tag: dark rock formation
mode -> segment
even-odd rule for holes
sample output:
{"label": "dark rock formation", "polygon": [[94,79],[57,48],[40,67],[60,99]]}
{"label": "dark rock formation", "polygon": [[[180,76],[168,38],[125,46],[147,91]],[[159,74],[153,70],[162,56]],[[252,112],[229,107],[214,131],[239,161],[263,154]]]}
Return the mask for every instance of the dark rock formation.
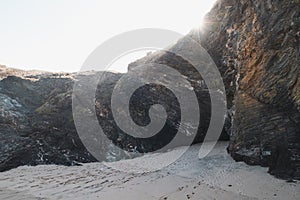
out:
{"label": "dark rock formation", "polygon": [[54,75],[47,74],[33,75],[24,75],[28,72],[16,73],[13,71],[2,68],[7,71],[6,78],[0,81],[0,150],[1,154],[0,161],[0,171],[7,170],[22,165],[55,164],[73,165],[79,162],[89,162],[95,160],[85,149],[77,135],[75,127],[72,121],[71,98],[70,94],[72,90],[73,81],[70,76],[60,74]]}
{"label": "dark rock formation", "polygon": [[[270,166],[270,173],[282,178],[300,178],[300,102],[299,88],[300,68],[299,34],[300,28],[300,2],[286,0],[270,1],[224,0],[219,2],[207,16],[207,28],[201,32],[201,42],[209,51],[223,74],[229,100],[228,105],[232,105],[233,120],[229,150],[234,159],[238,161],[244,161],[249,164],[266,166]],[[234,100],[230,102],[233,96]]]}
{"label": "dark rock formation", "polygon": [[[231,141],[228,149],[233,158],[238,161],[243,161],[252,165],[260,165],[269,167],[269,172],[281,178],[289,178],[300,179],[300,173],[300,98],[299,94],[300,58],[300,1],[266,1],[220,0],[206,17],[206,22],[202,30],[194,30],[186,37],[191,37],[200,43],[208,51],[218,67],[223,79],[226,90],[228,110],[228,118],[224,128],[231,133]],[[188,66],[183,64],[173,55],[158,52],[151,54],[146,57],[131,64],[129,68],[148,62],[152,62],[170,65],[181,72],[185,70],[188,77],[192,77],[196,74]],[[185,44],[176,44],[180,46]]]}
{"label": "dark rock formation", "polygon": [[[96,160],[86,149],[79,137],[74,124],[72,109],[72,96],[74,81],[81,79],[89,81],[93,80],[100,75],[104,79],[97,87],[95,109],[98,121],[106,135],[112,143],[124,150],[124,152],[108,143],[101,145],[101,151],[97,158],[101,160],[115,160],[132,157],[134,151],[141,153],[156,151],[160,149],[170,142],[176,134],[181,120],[180,106],[174,94],[166,87],[156,84],[147,84],[137,90],[131,98],[129,107],[131,116],[135,123],[141,126],[147,125],[150,121],[148,112],[150,107],[155,104],[163,105],[167,113],[167,119],[165,125],[159,134],[148,139],[140,139],[129,135],[121,130],[114,120],[111,109],[111,98],[112,92],[122,74],[106,72],[98,72],[84,73],[77,76],[73,74],[62,74],[39,73],[31,75],[21,70],[14,70],[2,67],[2,79],[0,83],[0,147],[1,151],[0,172],[22,165],[53,164],[74,165],[84,162],[92,162]],[[183,124],[182,137],[189,137],[190,132],[195,131],[197,135],[194,142],[203,141],[209,122],[210,114],[210,97],[204,85],[197,84],[195,80],[192,84],[196,89],[200,101],[201,113],[202,118],[199,130],[189,124]],[[173,55],[168,54],[160,58],[168,61],[170,65],[179,68],[183,66],[189,67],[189,63]],[[78,98],[85,102],[85,92],[91,90],[89,82],[87,83],[88,88],[83,88]],[[139,76],[156,76],[143,71],[134,71]],[[176,80],[168,79],[166,85],[177,84]],[[82,112],[88,111],[88,107],[83,107]],[[223,137],[227,139],[228,135],[224,132]],[[117,112],[122,113],[124,108]],[[184,143],[177,145],[188,145]],[[160,119],[161,116],[154,116]]]}
{"label": "dark rock formation", "polygon": [[[210,122],[211,114],[211,101],[206,84],[202,77],[192,64],[180,56],[173,53],[167,50],[168,51],[161,51],[153,53],[147,56],[134,62],[129,65],[129,70],[135,72],[135,67],[146,64],[152,63],[164,65],[174,69],[187,78],[193,88],[193,90],[197,96],[201,118],[199,123],[199,127],[195,138],[194,143],[198,143],[203,141],[207,131]],[[170,49],[175,52],[186,49],[186,45],[190,45],[184,38],[180,40],[173,46]],[[224,129],[219,139],[222,140],[229,140],[229,133]],[[146,71],[141,75],[146,76],[156,76]],[[176,83],[176,80],[170,80],[169,85]],[[188,35],[187,38],[192,38],[192,35]],[[217,87],[213,92],[217,92]],[[165,74],[166,77],[171,74]],[[197,58],[200,60],[203,58]]]}
{"label": "dark rock formation", "polygon": [[[268,0],[264,1],[254,0],[219,0],[213,9],[206,17],[206,24],[202,30],[194,30],[188,35],[201,44],[209,53],[215,62],[223,78],[227,97],[228,115],[221,139],[229,139],[226,132],[230,132],[230,145],[227,149],[234,159],[253,165],[268,166],[270,173],[285,179],[300,179],[300,65],[300,0]],[[0,102],[0,171],[27,164],[33,165],[50,163],[71,165],[80,162],[88,162],[95,161],[94,157],[88,153],[77,135],[72,116],[71,99],[73,83],[76,78],[74,74],[55,74],[32,72],[26,72],[10,69],[0,66]],[[180,122],[180,114],[177,101],[167,89],[159,85],[149,84],[135,92],[130,102],[131,116],[136,124],[144,126],[149,123],[148,111],[151,105],[158,103],[165,106],[169,117],[164,128],[165,136],[156,139],[156,143],[141,141],[122,132],[115,123],[111,111],[110,102],[112,91],[121,74],[107,73],[104,83],[97,88],[95,107],[99,123],[103,126],[107,137],[116,145],[129,152],[135,150],[142,152],[148,152],[161,147],[172,137]],[[211,104],[205,83],[188,61],[169,52],[160,51],[149,55],[129,65],[129,70],[140,75],[153,76],[146,72],[140,72],[135,68],[141,64],[154,63],[168,65],[187,77],[197,95],[200,109],[204,114],[201,119],[195,142],[201,142],[205,135],[211,116],[210,110]],[[179,49],[187,45],[184,38],[171,48]],[[103,153],[103,159],[112,158],[116,160],[116,156]],[[130,157],[130,154],[119,154],[118,157]],[[84,75],[91,79],[94,74]],[[189,132],[190,127],[184,130]]]}

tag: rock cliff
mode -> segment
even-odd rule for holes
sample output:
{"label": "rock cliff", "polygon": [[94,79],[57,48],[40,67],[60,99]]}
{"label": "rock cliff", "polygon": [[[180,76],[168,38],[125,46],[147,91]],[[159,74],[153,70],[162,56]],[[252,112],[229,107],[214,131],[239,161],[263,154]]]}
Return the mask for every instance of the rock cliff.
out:
{"label": "rock cliff", "polygon": [[[75,127],[72,110],[72,95],[74,83],[80,79],[91,81],[100,75],[103,80],[98,86],[96,92],[95,110],[98,121],[107,137],[114,145],[107,143],[101,145],[97,159],[110,161],[133,157],[135,152],[144,153],[159,150],[171,141],[178,131],[178,127],[181,122],[180,111],[180,105],[172,92],[159,84],[146,85],[135,92],[129,105],[132,119],[139,125],[147,125],[150,119],[148,113],[150,106],[157,104],[164,105],[168,117],[162,130],[155,136],[145,140],[130,136],[119,128],[114,119],[111,108],[111,96],[118,81],[123,74],[107,72],[87,72],[79,75],[63,73],[54,74],[39,72],[29,72],[11,69],[3,66],[1,68],[2,80],[0,80],[0,147],[1,151],[0,172],[22,165],[52,164],[75,165],[86,162],[97,161],[87,150],[80,139]],[[206,88],[193,82],[202,110],[202,117],[199,129],[192,127],[187,121],[181,133],[183,137],[189,137],[190,132],[196,131],[197,135],[194,142],[203,141],[209,122],[210,114],[210,99]],[[180,58],[168,55],[164,60],[172,61],[174,66],[179,67],[178,63],[185,63]],[[74,97],[79,99],[86,102],[85,93],[93,89],[89,87],[81,90],[81,95]],[[155,76],[143,71],[134,71],[140,77],[147,75]],[[91,112],[88,107],[80,107],[80,112]],[[166,86],[174,85],[174,80],[168,79]],[[228,139],[228,134],[223,130],[222,139]],[[117,112],[123,113],[123,108]],[[182,143],[175,146],[189,144]],[[189,91],[188,84],[185,88]],[[160,119],[160,115],[154,117]],[[122,150],[115,147],[119,146]]]}
{"label": "rock cliff", "polygon": [[70,92],[72,88],[72,82],[71,75],[54,74],[38,72],[36,76],[35,73],[30,73],[18,70],[12,70],[2,66],[0,70],[6,74],[0,82],[0,148],[1,152],[0,165],[0,171],[7,170],[22,165],[53,164],[58,164],[73,165],[77,162],[94,161],[96,160],[86,151],[77,135],[74,125],[72,122],[72,116]]}
{"label": "rock cliff", "polygon": [[[211,11],[206,15],[205,24],[201,30],[194,30],[186,37],[191,37],[201,44],[209,53],[215,62],[222,76],[226,90],[228,114],[223,132],[220,139],[230,139],[229,152],[236,161],[243,161],[249,164],[269,167],[269,172],[281,178],[288,179],[300,179],[300,44],[300,0],[219,0]],[[96,160],[85,148],[77,135],[72,116],[71,100],[73,84],[76,79],[75,74],[55,74],[40,72],[27,72],[15,70],[0,66],[0,147],[1,151],[0,166],[0,171],[27,164],[31,165],[52,163],[57,164],[73,165],[82,162],[91,162]],[[149,117],[146,113],[151,105],[157,103],[165,105],[170,115],[165,128],[167,135],[163,140],[155,143],[140,143],[134,138],[126,136],[113,121],[110,105],[111,91],[122,74],[107,73],[105,84],[98,87],[96,97],[96,110],[98,118],[100,124],[105,127],[106,133],[113,142],[129,152],[133,149],[143,152],[147,152],[164,144],[176,129],[180,119],[175,111],[179,109],[170,92],[163,87],[156,85],[146,87],[136,93],[131,102],[132,106],[132,116],[137,124],[147,124]],[[165,64],[179,71],[189,78],[200,102],[199,108],[204,114],[194,142],[202,142],[210,120],[210,100],[206,86],[196,81],[202,79],[193,71],[190,63],[176,55],[168,52],[155,52],[129,65],[129,70],[133,72],[138,64],[152,63]],[[183,38],[172,48],[180,48],[185,45]],[[112,155],[103,154],[103,159],[117,159]],[[120,157],[131,157],[127,154]]]}
{"label": "rock cliff", "polygon": [[220,0],[207,16],[205,29],[201,31],[201,42],[209,51],[223,74],[224,81],[227,87],[227,93],[232,116],[231,141],[228,149],[233,158],[238,161],[244,161],[249,164],[270,166],[270,173],[282,178],[292,177],[300,179],[300,118],[299,107],[300,49],[300,5],[300,1],[279,0],[270,1]]}

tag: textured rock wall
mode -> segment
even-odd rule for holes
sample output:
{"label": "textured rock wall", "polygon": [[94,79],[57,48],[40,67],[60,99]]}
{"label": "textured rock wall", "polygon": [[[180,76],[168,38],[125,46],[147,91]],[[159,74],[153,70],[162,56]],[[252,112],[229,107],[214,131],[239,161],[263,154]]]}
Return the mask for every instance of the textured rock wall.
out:
{"label": "textured rock wall", "polygon": [[233,105],[230,109],[232,116],[231,142],[229,148],[232,157],[238,161],[244,161],[249,164],[257,164],[271,167],[269,172],[283,178],[300,178],[300,115],[299,111],[300,69],[300,1],[284,0],[265,1],[253,0],[225,0],[219,2],[207,16],[207,28],[201,31],[202,43],[211,53],[222,72],[227,89],[228,100],[234,99],[228,105]]}
{"label": "textured rock wall", "polygon": [[[87,150],[80,139],[75,127],[72,109],[72,95],[74,82],[80,78],[87,81],[86,88],[82,88],[75,98],[79,98],[83,101],[87,101],[85,92],[92,90],[89,83],[100,75],[103,79],[96,92],[95,110],[98,121],[107,137],[111,142],[100,145],[98,159],[110,161],[133,157],[135,151],[142,153],[157,150],[169,143],[177,133],[180,122],[180,105],[172,92],[159,84],[145,86],[136,91],[132,97],[129,105],[124,105],[129,107],[132,119],[139,125],[147,125],[150,121],[148,113],[151,105],[158,104],[163,105],[167,112],[168,118],[162,130],[155,136],[147,140],[138,139],[123,132],[116,123],[113,117],[111,109],[111,95],[116,84],[122,74],[106,72],[99,72],[84,73],[80,75],[70,74],[33,73],[2,67],[2,80],[0,80],[0,172],[23,165],[53,164],[74,165],[84,162],[92,162],[96,160]],[[192,80],[200,102],[202,118],[200,128],[192,126],[188,123],[183,125],[180,133],[182,137],[190,138],[190,132],[196,132],[197,136],[194,142],[202,142],[210,121],[210,99],[206,87]],[[164,54],[157,59],[173,67],[184,69],[191,67],[189,63],[171,54]],[[155,78],[155,74],[136,70],[135,74],[140,77],[151,76]],[[181,85],[171,78],[167,79],[161,78],[165,85]],[[82,107],[80,112],[92,112],[88,107]],[[228,135],[224,131],[222,139],[228,139]],[[192,76],[198,76],[191,74],[190,70],[184,70]],[[186,84],[186,90],[191,89]],[[162,116],[155,116],[158,120]],[[115,146],[121,147],[124,152]],[[179,146],[188,144],[175,144]],[[122,108],[118,113],[123,113]]]}
{"label": "textured rock wall", "polygon": [[0,172],[6,170],[22,165],[55,164],[74,165],[79,162],[90,162],[95,160],[86,150],[79,139],[74,125],[72,121],[71,98],[70,94],[72,90],[73,81],[71,75],[63,74],[37,73],[21,71],[2,67],[3,80],[0,80]]}
{"label": "textured rock wall", "polygon": [[[271,173],[279,177],[300,179],[300,71],[300,0],[219,0],[215,6],[206,18],[206,23],[201,30],[193,30],[189,35],[203,45],[211,55],[218,67],[222,75],[226,89],[228,110],[228,119],[221,138],[226,139],[226,132],[230,132],[230,145],[228,149],[234,159],[254,165],[268,166]],[[90,162],[95,160],[84,148],[75,130],[71,110],[71,92],[74,79],[73,75],[61,74],[43,74],[35,72],[25,72],[0,66],[0,104],[0,147],[1,151],[0,166],[0,171],[27,164],[31,165],[52,163],[70,165],[79,162]],[[180,71],[188,77],[202,102],[200,106],[205,113],[205,117],[201,121],[196,142],[202,141],[210,119],[209,99],[206,88],[196,82],[199,78],[188,62],[169,53],[157,52],[133,63],[128,67],[133,71],[137,64],[153,62],[170,66]],[[105,123],[107,133],[116,144],[121,142],[121,146],[131,146],[138,145],[134,139],[122,136],[122,132],[113,124],[109,101],[114,82],[118,80],[119,75],[110,74],[110,78],[106,85],[98,89],[97,98],[102,99],[95,103],[99,121]],[[133,99],[134,108],[133,117],[138,116],[135,121],[141,124],[148,120],[145,107],[138,107],[139,103]],[[147,102],[142,90],[136,97],[143,102]],[[163,90],[151,93],[152,100],[157,98]],[[178,48],[185,45],[183,39],[172,48]],[[170,121],[169,128],[176,127],[176,120]],[[140,146],[136,147],[142,151],[147,151]],[[147,144],[142,145],[148,149]]]}

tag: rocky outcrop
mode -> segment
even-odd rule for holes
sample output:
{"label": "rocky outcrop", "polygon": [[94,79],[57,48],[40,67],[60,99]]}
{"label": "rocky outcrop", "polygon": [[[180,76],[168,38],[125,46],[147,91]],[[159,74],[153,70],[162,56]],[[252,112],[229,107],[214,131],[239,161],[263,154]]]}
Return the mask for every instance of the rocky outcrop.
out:
{"label": "rocky outcrop", "polygon": [[[116,85],[122,74],[106,72],[90,72],[77,75],[61,73],[60,74],[40,73],[30,75],[20,70],[16,71],[3,67],[4,74],[0,83],[0,147],[1,151],[0,172],[22,165],[52,164],[75,165],[85,162],[97,161],[87,150],[80,139],[75,127],[72,109],[72,96],[74,83],[80,79],[90,81],[100,76],[104,79],[97,87],[95,109],[98,121],[107,137],[114,145],[109,143],[101,145],[101,150],[97,159],[112,161],[136,156],[134,152],[143,153],[159,150],[172,140],[178,131],[179,124],[181,123],[180,106],[174,94],[166,87],[156,84],[149,84],[137,90],[132,96],[129,107],[131,116],[135,123],[141,126],[147,125],[150,121],[148,112],[150,107],[155,104],[163,105],[167,113],[167,121],[158,135],[145,140],[131,136],[118,127],[114,119],[111,108],[111,96]],[[200,101],[201,113],[201,121],[200,128],[192,127],[189,123],[183,124],[182,137],[190,137],[190,132],[197,132],[195,142],[203,141],[209,123],[210,113],[210,99],[206,87],[192,80],[193,85],[197,91],[197,96]],[[188,63],[173,55],[166,54],[160,59],[168,61],[170,65],[178,68],[183,66],[190,67]],[[83,88],[80,95],[75,97],[85,101],[85,93],[92,89],[88,83],[87,88]],[[143,71],[137,71],[133,72],[139,77],[156,75]],[[167,81],[166,85],[182,84],[170,79],[163,79],[160,81]],[[80,112],[90,112],[88,107],[82,107]],[[224,132],[222,138],[227,140],[229,136]],[[122,114],[125,107],[117,111]],[[190,89],[186,84],[186,90]],[[158,120],[162,117],[157,115]],[[177,146],[186,144],[175,144]]]}
{"label": "rocky outcrop", "polygon": [[300,42],[299,38],[300,30],[300,2],[287,0],[269,1],[224,0],[219,2],[207,16],[207,24],[206,29],[201,31],[202,37],[202,43],[211,53],[222,72],[227,89],[228,99],[233,101],[229,103],[233,116],[231,134],[231,142],[228,150],[234,159],[250,164],[266,166],[270,167],[270,173],[282,178],[300,178],[300,118],[299,107],[300,49]]}
{"label": "rocky outcrop", "polygon": [[[209,53],[214,60],[222,76],[226,90],[228,110],[228,117],[224,128],[230,132],[230,145],[228,150],[235,160],[245,162],[252,165],[260,165],[269,167],[269,172],[281,178],[300,178],[300,123],[299,102],[300,50],[300,1],[269,1],[219,0],[211,11],[206,17],[205,24],[201,30],[193,30],[188,36],[199,42]],[[187,71],[187,77],[192,77],[197,73],[193,73],[189,66],[183,64],[173,55],[158,52],[150,55],[131,64],[129,69],[137,65],[152,62],[169,65],[180,71]],[[176,44],[180,47],[185,44]]]}
{"label": "rocky outcrop", "polygon": [[[200,30],[194,30],[186,37],[191,37],[202,45],[209,53],[215,62],[222,76],[226,90],[228,115],[221,139],[227,139],[230,132],[230,144],[227,150],[236,161],[243,161],[252,165],[259,165],[269,167],[269,172],[281,178],[290,179],[300,179],[300,65],[300,2],[296,0],[276,0],[272,1],[246,0],[219,0],[211,12],[207,14],[205,26]],[[0,147],[1,151],[0,166],[0,171],[26,164],[34,165],[51,163],[71,165],[80,162],[90,162],[96,160],[84,147],[77,135],[72,116],[71,100],[72,88],[76,77],[72,74],[65,74],[29,73],[0,66],[0,106]],[[110,102],[112,91],[121,74],[107,73],[104,83],[97,88],[95,106],[98,120],[110,140],[116,145],[129,152],[133,151],[148,152],[158,148],[168,142],[172,138],[180,123],[179,106],[176,100],[166,88],[158,85],[148,85],[137,91],[130,100],[131,116],[138,125],[146,125],[149,121],[148,111],[150,106],[158,103],[165,106],[169,117],[164,128],[165,135],[155,142],[149,142],[141,141],[127,135],[119,129],[113,119]],[[175,69],[188,78],[197,96],[202,114],[199,128],[194,142],[202,142],[211,117],[210,108],[210,98],[205,83],[188,61],[172,53],[162,51],[151,54],[129,65],[130,72],[151,77],[151,73],[136,71],[136,65],[153,63],[166,65]],[[171,48],[179,49],[187,45],[184,38]],[[118,158],[114,155],[103,154],[103,159],[113,160]],[[131,157],[127,154],[118,154],[119,158]],[[89,80],[94,74],[85,75]],[[189,132],[190,127],[184,130]]]}
{"label": "rocky outcrop", "polygon": [[71,106],[71,97],[67,95],[72,89],[72,76],[68,75],[44,73],[40,72],[39,75],[24,75],[29,72],[20,71],[16,74],[9,69],[6,69],[6,77],[0,81],[0,150],[1,154],[0,163],[0,171],[7,170],[22,165],[53,164],[75,165],[78,162],[89,162],[95,160],[86,150],[78,137],[74,124],[72,123]]}

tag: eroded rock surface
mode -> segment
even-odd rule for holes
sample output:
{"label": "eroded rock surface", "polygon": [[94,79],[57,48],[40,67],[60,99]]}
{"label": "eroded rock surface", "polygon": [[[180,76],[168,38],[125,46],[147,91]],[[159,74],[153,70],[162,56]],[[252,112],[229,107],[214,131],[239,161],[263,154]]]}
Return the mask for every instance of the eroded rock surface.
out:
{"label": "eroded rock surface", "polygon": [[270,167],[270,173],[282,178],[300,178],[300,120],[299,105],[300,50],[300,42],[299,38],[300,28],[300,1],[267,1],[225,0],[219,2],[207,16],[207,24],[206,29],[201,31],[202,43],[211,53],[222,72],[227,89],[227,94],[234,95],[234,100],[228,103],[232,105],[233,121],[229,151],[236,161],[244,161],[249,164],[257,164]]}
{"label": "eroded rock surface", "polygon": [[[0,98],[1,102],[0,117],[0,146],[1,150],[0,171],[4,171],[22,165],[52,164],[75,165],[85,162],[92,162],[97,160],[87,150],[80,139],[75,127],[72,109],[72,98],[74,82],[81,80],[86,81],[85,87],[75,94],[82,102],[90,100],[85,95],[92,90],[91,81],[101,77],[102,79],[96,90],[95,113],[104,133],[110,141],[103,144],[99,141],[99,149],[97,156],[98,160],[105,160],[112,161],[137,156],[133,153],[142,153],[156,151],[167,145],[177,133],[181,120],[180,105],[174,95],[167,87],[173,85],[175,89],[181,85],[181,90],[191,90],[190,86],[177,82],[175,75],[171,78],[157,77],[158,84],[147,84],[136,91],[131,98],[129,105],[119,108],[118,113],[122,113],[128,106],[130,111],[130,116],[123,116],[123,118],[131,117],[137,125],[144,126],[150,123],[149,112],[150,107],[155,104],[160,104],[166,109],[167,115],[166,123],[158,134],[148,139],[141,139],[131,136],[119,128],[114,119],[111,108],[111,96],[115,86],[123,74],[107,72],[93,72],[78,74],[53,74],[49,73],[29,75],[19,70],[16,72],[3,67],[7,71],[0,82]],[[196,137],[195,142],[203,141],[209,122],[210,114],[210,99],[206,87],[194,81],[192,85],[196,88],[201,108],[201,122],[199,130],[187,122],[180,133],[183,137],[192,138]],[[178,69],[184,61],[178,63],[177,56],[168,55],[162,58],[173,63]],[[155,78],[155,74],[137,70],[133,73],[139,77],[151,76]],[[84,104],[75,115],[92,111]],[[189,145],[182,141],[172,146]],[[166,87],[159,85],[160,81],[165,83]],[[155,118],[163,118],[155,113]],[[95,139],[100,135],[95,132]],[[224,138],[228,137],[224,130]],[[190,136],[191,132],[198,134]],[[93,132],[89,137],[94,137]],[[86,127],[87,130],[92,127]]]}
{"label": "eroded rock surface", "polygon": [[[243,161],[252,165],[268,166],[270,173],[285,179],[300,179],[300,65],[300,0],[270,0],[266,1],[252,0],[219,0],[213,9],[206,17],[206,24],[202,30],[194,30],[188,35],[201,44],[209,53],[215,62],[222,76],[226,90],[228,114],[221,139],[229,138],[226,133],[230,132],[230,143],[228,151],[236,161]],[[69,74],[29,73],[0,66],[0,125],[0,147],[1,151],[0,166],[0,171],[27,164],[33,165],[50,163],[71,165],[80,162],[88,162],[95,161],[94,157],[90,155],[82,144],[77,134],[72,117],[71,98],[75,75]],[[204,114],[200,124],[195,142],[203,141],[210,119],[210,100],[205,83],[201,82],[201,76],[193,70],[191,63],[169,52],[155,52],[129,65],[129,70],[134,72],[137,65],[150,63],[165,64],[179,71],[187,77],[197,94],[200,105],[200,109]],[[98,88],[96,98],[96,110],[99,122],[105,127],[106,133],[115,144],[129,151],[136,150],[147,153],[152,148],[152,144],[141,144],[134,139],[123,134],[114,123],[110,106],[111,91],[121,75],[110,73],[107,77],[107,83]],[[133,108],[132,116],[137,124],[144,125],[150,121],[146,111],[151,106],[148,102],[165,104],[158,99],[163,97],[168,102],[173,102],[166,105],[169,110],[179,108],[175,101],[171,101],[171,94],[162,87],[153,85],[135,93],[131,101]],[[168,121],[166,130],[176,129],[179,119],[175,113]],[[183,38],[172,48],[179,49],[186,45]],[[108,158],[108,154],[103,154],[103,159]],[[160,141],[154,145],[160,146]],[[120,155],[125,157],[129,155]]]}
{"label": "eroded rock surface", "polygon": [[39,72],[38,75],[25,75],[28,73],[20,70],[16,73],[10,69],[5,69],[6,73],[0,83],[0,147],[1,151],[0,166],[0,171],[4,171],[22,165],[55,164],[74,165],[78,162],[88,162],[96,160],[88,153],[78,137],[75,127],[72,121],[71,106],[71,98],[70,93],[73,81],[71,75],[63,74],[52,74]]}

